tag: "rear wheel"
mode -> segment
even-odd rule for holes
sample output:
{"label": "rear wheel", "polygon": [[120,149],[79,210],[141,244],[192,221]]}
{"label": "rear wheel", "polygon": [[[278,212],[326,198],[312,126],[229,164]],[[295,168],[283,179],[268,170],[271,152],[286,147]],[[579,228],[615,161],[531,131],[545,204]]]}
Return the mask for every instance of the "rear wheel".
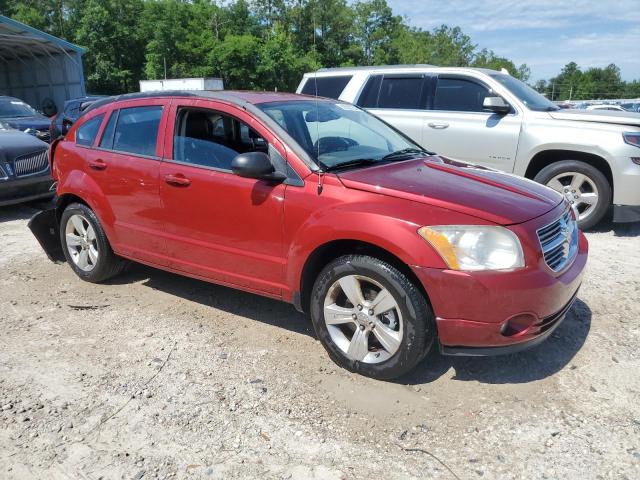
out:
{"label": "rear wheel", "polygon": [[576,209],[578,213],[578,223],[581,229],[587,229],[596,225],[604,216],[607,212],[611,203],[612,192],[611,187],[607,179],[600,170],[582,161],[566,160],[551,164],[544,168],[535,176],[534,180],[547,186],[563,194]]}
{"label": "rear wheel", "polygon": [[110,246],[103,229],[100,223],[92,210],[84,204],[72,203],[63,212],[60,224],[60,237],[64,253],[68,263],[77,275],[84,280],[91,282],[100,282],[119,274],[125,266],[124,260],[116,256]]}
{"label": "rear wheel", "polygon": [[334,362],[348,370],[379,379],[392,379],[410,371],[428,352],[435,337],[434,319],[424,295],[406,276],[393,266],[372,257],[361,255],[350,255],[338,258],[325,267],[316,280],[311,297],[311,315],[316,333]]}

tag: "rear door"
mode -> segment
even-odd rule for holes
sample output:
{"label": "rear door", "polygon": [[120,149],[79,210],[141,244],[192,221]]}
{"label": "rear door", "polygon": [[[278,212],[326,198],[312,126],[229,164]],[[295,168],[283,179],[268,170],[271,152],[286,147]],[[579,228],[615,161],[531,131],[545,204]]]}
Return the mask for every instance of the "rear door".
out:
{"label": "rear door", "polygon": [[87,172],[98,185],[106,198],[108,209],[103,220],[109,224],[113,231],[112,245],[115,251],[142,261],[165,266],[165,246],[162,236],[163,230],[162,213],[159,195],[159,168],[163,145],[160,141],[166,121],[166,99],[144,99],[118,104],[109,112],[93,148],[86,152]]}
{"label": "rear door", "polygon": [[281,144],[246,112],[226,104],[203,99],[176,99],[171,108],[171,118],[165,142],[166,157],[160,166],[161,190],[168,252],[172,268],[215,282],[237,286],[278,297],[282,295],[284,272],[283,221],[285,185],[240,177],[231,173],[231,161],[237,154],[252,151],[268,152],[272,158],[277,157],[284,163],[285,151]]}
{"label": "rear door", "polygon": [[489,86],[477,79],[462,75],[446,75],[440,74],[433,86],[428,107],[421,119],[425,122],[422,145],[435,152],[452,158],[483,165],[505,171],[513,171],[523,114],[513,109],[511,113],[504,115],[495,114],[483,110],[484,97],[495,95]]}

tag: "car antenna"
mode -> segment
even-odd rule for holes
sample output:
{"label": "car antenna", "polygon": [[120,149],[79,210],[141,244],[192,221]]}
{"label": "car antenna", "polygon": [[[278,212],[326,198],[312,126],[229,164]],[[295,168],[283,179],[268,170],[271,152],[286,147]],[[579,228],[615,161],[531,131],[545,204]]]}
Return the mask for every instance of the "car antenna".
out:
{"label": "car antenna", "polygon": [[319,168],[318,175],[317,194],[320,195],[323,190],[323,184],[324,176],[325,172],[320,168],[320,163],[319,159],[320,153],[319,119],[318,93],[317,80],[317,70],[314,74],[315,100],[316,116],[316,134],[317,138],[316,143],[317,147],[316,158]]}

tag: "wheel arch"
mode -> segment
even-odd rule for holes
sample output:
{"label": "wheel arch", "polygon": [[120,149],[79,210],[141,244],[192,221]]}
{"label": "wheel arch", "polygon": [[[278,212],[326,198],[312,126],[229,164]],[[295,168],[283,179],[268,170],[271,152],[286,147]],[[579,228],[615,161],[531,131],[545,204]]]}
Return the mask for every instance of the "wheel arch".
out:
{"label": "wheel arch", "polygon": [[536,153],[529,163],[524,176],[529,179],[534,179],[537,174],[545,167],[554,163],[564,160],[572,160],[581,161],[590,165],[599,170],[605,177],[609,183],[613,193],[614,187],[613,175],[611,167],[606,159],[598,155],[589,153],[566,149],[549,149]]}
{"label": "wheel arch", "polygon": [[312,289],[316,279],[323,268],[334,259],[347,254],[357,254],[368,255],[388,263],[396,268],[408,278],[421,292],[430,306],[428,294],[423,285],[413,271],[410,266],[393,253],[375,244],[360,240],[350,239],[340,239],[327,242],[316,247],[307,258],[302,269],[298,294],[294,301],[296,308],[303,312],[308,312]]}

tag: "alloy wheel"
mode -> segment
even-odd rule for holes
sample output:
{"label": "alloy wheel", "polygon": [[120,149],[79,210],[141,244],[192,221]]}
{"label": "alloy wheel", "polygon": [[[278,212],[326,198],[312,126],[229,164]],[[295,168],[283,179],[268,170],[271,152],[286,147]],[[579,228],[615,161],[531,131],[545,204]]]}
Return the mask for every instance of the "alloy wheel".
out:
{"label": "alloy wheel", "polygon": [[65,238],[68,251],[72,260],[77,267],[86,272],[92,271],[95,267],[98,261],[99,255],[98,245],[95,231],[93,227],[83,215],[75,214],[69,217],[65,227]]}
{"label": "alloy wheel", "polygon": [[400,348],[403,337],[403,323],[401,311],[391,292],[376,281],[368,277],[359,275],[347,275],[334,282],[327,292],[324,303],[324,320],[332,340],[343,353],[350,359],[372,364],[382,362],[392,357]]}
{"label": "alloy wheel", "polygon": [[582,173],[576,172],[564,172],[553,177],[547,182],[547,186],[555,190],[564,195],[571,204],[577,211],[579,221],[583,221],[589,217],[596,209],[599,199],[599,191],[594,181],[588,176]]}

